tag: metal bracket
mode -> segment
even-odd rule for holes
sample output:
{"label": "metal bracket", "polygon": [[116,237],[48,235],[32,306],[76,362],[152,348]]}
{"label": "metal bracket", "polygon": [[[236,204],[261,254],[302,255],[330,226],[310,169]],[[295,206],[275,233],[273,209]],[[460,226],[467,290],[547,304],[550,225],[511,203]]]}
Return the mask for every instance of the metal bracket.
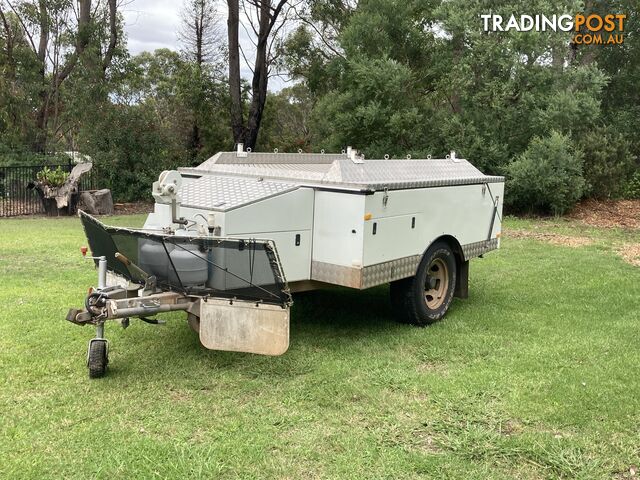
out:
{"label": "metal bracket", "polygon": [[115,259],[122,263],[125,267],[130,268],[134,270],[143,278],[145,282],[142,294],[147,295],[154,292],[157,284],[157,280],[155,276],[149,274],[125,256],[119,252],[115,252]]}

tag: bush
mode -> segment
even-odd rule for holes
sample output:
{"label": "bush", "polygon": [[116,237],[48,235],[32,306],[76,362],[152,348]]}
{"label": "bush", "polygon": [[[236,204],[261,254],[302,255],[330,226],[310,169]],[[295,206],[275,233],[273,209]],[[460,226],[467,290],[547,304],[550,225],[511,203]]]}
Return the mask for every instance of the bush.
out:
{"label": "bush", "polygon": [[505,198],[509,206],[518,211],[563,214],[575,205],[584,192],[585,182],[582,176],[582,160],[580,152],[574,149],[569,138],[557,132],[552,132],[550,136],[545,138],[535,137],[530,143],[527,149],[513,162],[507,168],[507,192]]}
{"label": "bush", "polygon": [[621,134],[614,131],[609,127],[602,127],[590,131],[580,138],[578,145],[583,154],[584,162],[583,174],[587,184],[585,194],[591,197],[600,199],[611,198],[618,198],[624,194],[626,183],[634,171],[636,159],[630,151],[631,147],[630,142]]}
{"label": "bush", "polygon": [[628,199],[640,199],[640,170],[636,170],[636,171],[631,177],[626,186],[624,190],[624,197]]}
{"label": "bush", "polygon": [[121,106],[115,105],[103,111],[103,115],[92,125],[86,126],[83,134],[87,141],[83,152],[89,154],[93,160],[94,173],[99,180],[101,188],[110,188],[115,201],[151,200],[151,185],[163,170],[172,169],[186,164],[188,156],[187,151],[171,148],[176,143],[165,136],[170,133],[159,128],[153,111],[143,106],[138,106],[125,109]]}
{"label": "bush", "polygon": [[40,184],[45,185],[52,187],[61,187],[69,177],[69,173],[64,171],[59,165],[54,171],[45,166],[42,170],[38,172],[36,176],[37,180]]}
{"label": "bush", "polygon": [[134,163],[123,153],[98,152],[94,154],[94,166],[96,178],[100,181],[100,187],[111,189],[114,200],[127,202],[139,200],[151,200],[151,186],[163,169],[162,164],[153,158],[138,156],[138,162]]}

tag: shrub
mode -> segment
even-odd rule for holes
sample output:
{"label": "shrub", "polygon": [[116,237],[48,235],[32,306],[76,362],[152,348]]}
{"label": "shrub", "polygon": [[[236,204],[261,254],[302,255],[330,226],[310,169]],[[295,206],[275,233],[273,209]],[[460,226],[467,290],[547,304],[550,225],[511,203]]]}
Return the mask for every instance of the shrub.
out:
{"label": "shrub", "polygon": [[156,161],[154,165],[155,159],[141,156],[138,157],[139,161],[132,165],[124,154],[119,155],[108,152],[98,152],[93,156],[95,173],[100,182],[100,188],[111,188],[114,200],[126,202],[140,200],[151,200],[151,184],[158,178],[159,172],[163,170],[162,163]]}
{"label": "shrub", "polygon": [[53,170],[52,170],[45,166],[42,170],[37,173],[37,181],[43,185],[46,185],[52,187],[61,187],[69,177],[69,173],[62,170],[60,166]]}
{"label": "shrub", "polygon": [[624,197],[628,199],[640,199],[640,170],[636,170],[627,183],[624,190]]}
{"label": "shrub", "polygon": [[518,211],[563,214],[575,205],[584,192],[585,182],[582,176],[582,160],[580,152],[574,149],[569,138],[557,132],[552,132],[550,136],[544,138],[536,137],[531,141],[527,149],[513,162],[507,168],[507,192],[505,198],[508,205]]}
{"label": "shrub", "polygon": [[126,109],[117,104],[106,109],[96,123],[86,127],[83,133],[87,141],[84,150],[93,160],[94,173],[99,180],[101,188],[110,188],[115,201],[131,201],[151,198],[151,185],[162,171],[184,165],[188,162],[188,152],[173,147],[176,143],[166,136],[171,133],[160,128],[157,123],[157,119],[153,111],[142,105]]}
{"label": "shrub", "polygon": [[609,127],[601,127],[590,131],[580,138],[578,145],[583,154],[584,164],[583,173],[586,183],[586,189],[585,194],[591,197],[602,199],[607,198],[618,198],[624,194],[626,183],[632,174],[635,166],[635,158],[631,152],[630,142],[621,134],[614,131]]}

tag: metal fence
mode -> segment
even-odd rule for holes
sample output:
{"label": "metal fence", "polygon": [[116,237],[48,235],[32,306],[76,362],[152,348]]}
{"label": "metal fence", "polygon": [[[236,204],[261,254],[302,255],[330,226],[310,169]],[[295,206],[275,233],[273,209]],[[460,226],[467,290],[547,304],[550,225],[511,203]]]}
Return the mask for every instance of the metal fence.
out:
{"label": "metal fence", "polygon": [[[45,166],[53,170],[59,167],[66,172],[71,172],[75,164],[71,162],[65,164],[26,166],[0,166],[0,217],[39,214],[46,213],[38,193],[32,188],[28,185],[36,180],[38,172],[42,170]],[[79,191],[95,189],[95,178],[91,171],[80,178]]]}

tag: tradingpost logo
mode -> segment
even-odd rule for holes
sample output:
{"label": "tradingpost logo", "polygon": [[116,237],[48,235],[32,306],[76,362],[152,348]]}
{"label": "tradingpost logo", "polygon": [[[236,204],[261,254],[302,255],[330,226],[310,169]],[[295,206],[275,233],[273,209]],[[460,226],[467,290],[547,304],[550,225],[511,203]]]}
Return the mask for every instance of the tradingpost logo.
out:
{"label": "tradingpost logo", "polygon": [[623,44],[624,40],[624,30],[627,14],[608,14],[604,15],[594,14],[586,15],[582,14],[570,15],[524,15],[505,17],[495,14],[482,14],[483,27],[485,32],[505,32],[514,30],[519,32],[536,31],[540,32],[549,31],[575,32],[572,42],[576,44],[595,45]]}

